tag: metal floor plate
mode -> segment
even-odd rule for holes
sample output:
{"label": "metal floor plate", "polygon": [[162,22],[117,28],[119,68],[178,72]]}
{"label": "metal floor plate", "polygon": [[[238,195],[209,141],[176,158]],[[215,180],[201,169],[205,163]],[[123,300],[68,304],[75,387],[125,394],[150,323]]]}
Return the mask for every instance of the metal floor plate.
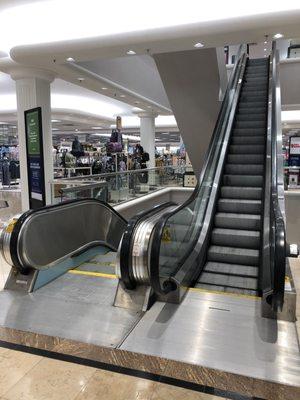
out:
{"label": "metal floor plate", "polygon": [[112,347],[117,347],[140,318],[140,313],[114,307],[113,303],[118,279],[107,279],[99,277],[79,275],[67,273],[31,294],[24,294],[6,290],[0,291],[0,326],[65,338],[98,345]]}
{"label": "metal floor plate", "polygon": [[189,291],[181,305],[169,304],[157,302],[152,307],[143,317],[123,343],[121,349],[143,353],[218,369],[235,373],[297,386],[300,386],[300,356],[295,324],[287,322],[260,318],[260,300],[226,295],[201,292],[194,289]]}

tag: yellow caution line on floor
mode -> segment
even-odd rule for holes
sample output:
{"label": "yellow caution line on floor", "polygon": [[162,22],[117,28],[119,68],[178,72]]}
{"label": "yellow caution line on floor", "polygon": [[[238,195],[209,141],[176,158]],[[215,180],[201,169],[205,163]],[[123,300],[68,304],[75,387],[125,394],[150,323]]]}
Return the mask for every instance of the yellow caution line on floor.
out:
{"label": "yellow caution line on floor", "polygon": [[192,291],[205,293],[209,293],[221,295],[225,295],[233,297],[246,298],[254,300],[260,299],[260,296],[255,296],[243,294],[234,293],[218,291],[211,290],[200,288],[190,288],[187,290]]}
{"label": "yellow caution line on floor", "polygon": [[117,279],[117,276],[114,274],[110,274],[95,272],[88,271],[76,270],[69,270],[68,273],[80,275],[90,276],[99,277],[110,279]]}

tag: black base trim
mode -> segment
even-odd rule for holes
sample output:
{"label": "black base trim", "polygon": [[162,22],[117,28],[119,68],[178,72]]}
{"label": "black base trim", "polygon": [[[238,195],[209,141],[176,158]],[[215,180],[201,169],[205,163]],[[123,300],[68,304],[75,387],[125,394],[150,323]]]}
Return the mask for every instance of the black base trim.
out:
{"label": "black base trim", "polygon": [[190,382],[143,371],[127,368],[92,360],[50,351],[26,346],[12,343],[0,340],[0,347],[23,352],[57,360],[69,362],[104,370],[153,381],[187,389],[190,390],[207,394],[218,396],[222,398],[233,400],[266,400],[259,398],[246,396],[233,392],[223,390]]}

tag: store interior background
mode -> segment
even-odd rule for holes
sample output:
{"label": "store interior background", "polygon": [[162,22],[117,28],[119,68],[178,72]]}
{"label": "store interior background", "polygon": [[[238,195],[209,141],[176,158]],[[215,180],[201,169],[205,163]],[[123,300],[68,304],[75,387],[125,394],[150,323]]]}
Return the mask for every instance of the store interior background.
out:
{"label": "store interior background", "polygon": [[[77,176],[79,179],[91,174],[110,173],[120,169],[119,161],[122,157],[118,157],[105,168],[99,166],[106,155],[106,144],[110,138],[111,132],[116,126],[116,116],[122,116],[123,153],[125,160],[133,156],[135,145],[141,142],[139,113],[146,112],[155,115],[155,161],[147,162],[147,166],[170,167],[169,175],[190,173],[191,165],[166,93],[154,61],[150,55],[136,55],[134,51],[125,56],[113,59],[104,59],[76,63],[71,59],[66,62],[76,75],[73,82],[55,78],[51,85],[51,92],[54,180]],[[286,198],[287,214],[291,211],[294,216],[288,224],[288,239],[300,242],[297,231],[298,215],[300,189],[300,120],[299,85],[291,73],[291,68],[299,69],[300,59],[300,39],[282,39],[276,40],[280,51],[281,65],[287,65],[290,70],[282,69],[282,79],[287,72],[291,78],[281,80],[282,86],[282,124]],[[21,211],[20,193],[18,136],[16,94],[15,83],[8,74],[0,72],[0,159],[1,197],[3,201],[9,199],[9,207],[0,209],[0,217],[2,222],[10,216]],[[62,155],[65,150],[70,151],[75,137],[83,144],[85,155],[76,160],[76,164],[66,170],[62,165]],[[263,42],[249,44],[249,53],[251,57],[267,57],[271,49],[272,38],[266,36]],[[230,75],[238,46],[225,46],[224,53],[226,60],[227,76]],[[9,162],[9,174],[4,172]],[[130,169],[130,163],[126,163],[126,169]],[[200,46],[193,51],[202,51]],[[177,185],[184,184],[182,179]],[[189,186],[195,186],[195,180]]]}

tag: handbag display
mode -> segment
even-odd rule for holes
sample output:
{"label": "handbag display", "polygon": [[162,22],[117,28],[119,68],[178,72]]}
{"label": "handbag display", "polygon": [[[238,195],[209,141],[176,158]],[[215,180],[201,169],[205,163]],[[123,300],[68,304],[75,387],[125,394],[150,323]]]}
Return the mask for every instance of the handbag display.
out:
{"label": "handbag display", "polygon": [[107,153],[115,153],[122,152],[122,143],[114,142],[108,142],[106,145],[107,149]]}

